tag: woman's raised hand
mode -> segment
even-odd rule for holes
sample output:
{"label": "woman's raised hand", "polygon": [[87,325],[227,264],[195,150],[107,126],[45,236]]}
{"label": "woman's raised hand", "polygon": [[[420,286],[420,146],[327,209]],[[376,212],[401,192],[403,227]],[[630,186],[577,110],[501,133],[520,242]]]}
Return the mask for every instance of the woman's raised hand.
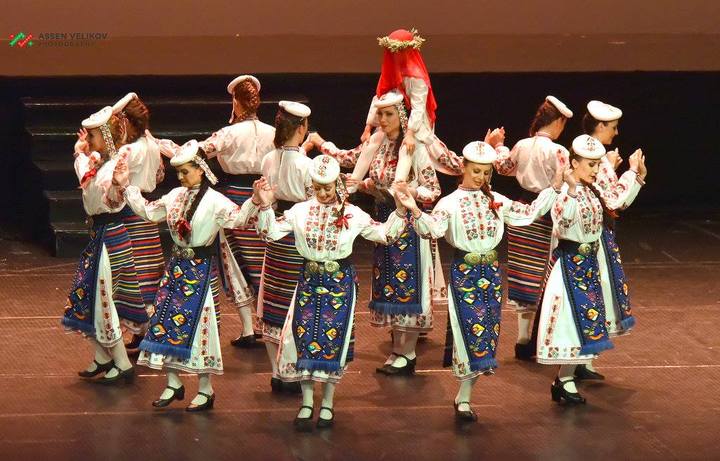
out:
{"label": "woman's raised hand", "polygon": [[413,132],[409,129],[405,134],[403,141],[403,145],[405,146],[407,154],[412,155],[415,149],[416,143],[415,137]]}
{"label": "woman's raised hand", "polygon": [[372,133],[372,129],[371,125],[366,125],[360,139],[361,143],[365,143],[370,137]]}
{"label": "woman's raised hand", "polygon": [[617,148],[615,149],[607,152],[606,155],[607,159],[608,159],[615,170],[619,167],[623,160],[619,153],[618,149]]}
{"label": "woman's raised hand", "polygon": [[84,153],[85,155],[89,155],[89,144],[87,141],[87,136],[88,134],[86,128],[81,128],[77,133],[78,139],[75,144],[75,153]]}
{"label": "woman's raised hand", "polygon": [[644,180],[647,173],[647,169],[645,165],[645,157],[641,149],[637,149],[629,158],[630,169],[636,172],[640,179]]}
{"label": "woman's raised hand", "polygon": [[253,202],[263,207],[269,206],[273,203],[274,199],[274,191],[277,187],[271,187],[264,176],[262,178],[253,182]]}
{"label": "woman's raised hand", "polygon": [[406,181],[396,181],[392,186],[392,188],[395,193],[393,194],[397,208],[402,211],[404,209],[410,210],[415,218],[421,213]]}

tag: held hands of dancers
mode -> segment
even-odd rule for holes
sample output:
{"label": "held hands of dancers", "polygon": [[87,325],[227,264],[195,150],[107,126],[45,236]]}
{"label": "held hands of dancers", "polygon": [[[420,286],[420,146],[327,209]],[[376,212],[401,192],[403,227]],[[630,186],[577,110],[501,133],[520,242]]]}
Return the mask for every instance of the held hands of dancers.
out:
{"label": "held hands of dancers", "polygon": [[637,176],[641,182],[644,182],[647,173],[647,169],[645,163],[645,157],[641,149],[637,149],[629,158],[630,170],[636,172]]}
{"label": "held hands of dancers", "polygon": [[492,130],[488,129],[484,139],[484,142],[490,145],[494,148],[504,145],[505,137],[505,132],[504,127],[499,127],[501,128],[496,128]]}
{"label": "held hands of dancers", "polygon": [[[568,184],[569,187],[567,192],[569,196],[574,197],[576,196],[576,191],[577,181],[572,173],[572,169],[568,167],[568,168],[558,170],[562,172],[562,177],[564,182]],[[554,183],[553,186],[554,188]]]}
{"label": "held hands of dancers", "polygon": [[310,149],[315,148],[319,149],[325,141],[317,132],[310,132],[303,146],[307,153],[308,149],[306,147],[307,144],[310,148]]}
{"label": "held hands of dancers", "polygon": [[413,218],[419,218],[422,213],[417,205],[412,193],[411,192],[412,188],[404,181],[397,181],[392,185],[393,193],[398,213],[404,217],[407,209],[411,211]]}
{"label": "held hands of dancers", "polygon": [[615,149],[607,152],[606,155],[607,158],[610,162],[613,167],[613,169],[617,170],[617,169],[623,161],[622,157],[621,157],[617,148]]}
{"label": "held hands of dancers", "polygon": [[270,186],[265,177],[262,178],[253,182],[253,192],[252,201],[258,208],[265,209],[270,207],[274,201],[274,191],[278,186]]}

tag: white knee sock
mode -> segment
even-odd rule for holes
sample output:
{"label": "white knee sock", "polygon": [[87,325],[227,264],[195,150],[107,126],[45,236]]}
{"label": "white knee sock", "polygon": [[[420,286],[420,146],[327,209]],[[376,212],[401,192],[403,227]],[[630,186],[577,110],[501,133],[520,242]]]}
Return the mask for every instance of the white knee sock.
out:
{"label": "white knee sock", "polygon": [[[213,395],[213,390],[211,382],[211,375],[206,373],[204,374],[199,374],[199,382],[198,391],[208,395]],[[207,402],[209,398],[199,394],[190,402],[194,405],[201,405]]]}
{"label": "white knee sock", "polygon": [[584,365],[589,370],[594,372],[596,371],[593,365],[592,361]]}
{"label": "white knee sock", "polygon": [[[133,367],[128,357],[124,344],[120,342],[109,349],[109,351],[116,367],[123,371]],[[105,375],[107,378],[111,378],[117,375],[119,371],[112,369]]]}
{"label": "white knee sock", "polygon": [[180,379],[179,375],[176,371],[168,370],[167,373],[167,387],[163,391],[159,399],[166,399],[170,398],[173,394],[173,390],[167,388],[178,389],[182,386],[182,382]]}
{"label": "white knee sock", "polygon": [[[460,383],[458,392],[455,398],[455,403],[458,404],[458,409],[461,411],[469,411],[472,394],[472,389],[478,378],[476,377],[471,379],[461,381]],[[467,402],[463,404],[459,404],[462,402]]]}
{"label": "white knee sock", "polygon": [[[417,343],[419,336],[419,332],[402,332],[401,335],[401,354],[406,357],[410,360],[416,358],[416,349]],[[398,357],[394,360],[393,365],[395,367],[404,367],[409,362],[403,357]]]}
{"label": "white knee sock", "polygon": [[251,308],[248,306],[243,307],[238,309],[238,310],[242,323],[242,336],[249,336],[254,334],[252,316]]}
{"label": "white knee sock", "polygon": [[392,351],[386,360],[384,364],[386,365],[390,365],[394,362],[397,357],[397,355],[402,353],[402,347],[403,333],[393,329],[392,334]]}
{"label": "white knee sock", "polygon": [[265,341],[266,350],[271,364],[272,370],[272,376],[278,379],[279,375],[277,361],[278,345],[269,341]]}
{"label": "white knee sock", "polygon": [[[305,381],[300,382],[302,394],[302,406],[306,406],[312,408],[314,407],[314,385],[313,381],[309,380]],[[312,412],[312,410],[305,408],[301,408],[298,414],[298,417],[303,418],[308,418]]]}
{"label": "white knee sock", "polygon": [[533,326],[534,316],[535,316],[534,312],[523,312],[518,314],[518,335],[517,344],[528,344],[530,341]]}
{"label": "white knee sock", "polygon": [[[334,395],[336,384],[332,383],[324,383],[323,397],[321,405],[323,407],[332,409],[334,404]],[[325,410],[321,409],[319,416],[324,419],[329,419],[333,418],[332,412]]]}
{"label": "white knee sock", "polygon": [[577,393],[577,389],[573,380],[575,372],[577,365],[560,365],[558,372],[558,377],[561,382],[566,383],[562,385],[566,391],[573,393]]}

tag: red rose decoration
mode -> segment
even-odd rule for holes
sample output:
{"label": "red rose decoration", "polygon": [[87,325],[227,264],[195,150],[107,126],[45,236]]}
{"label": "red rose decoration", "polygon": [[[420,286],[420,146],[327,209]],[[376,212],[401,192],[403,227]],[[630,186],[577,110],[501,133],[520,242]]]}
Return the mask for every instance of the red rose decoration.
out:
{"label": "red rose decoration", "polygon": [[177,231],[180,237],[184,240],[186,240],[186,238],[189,234],[191,231],[191,227],[187,220],[183,219],[177,222]]}

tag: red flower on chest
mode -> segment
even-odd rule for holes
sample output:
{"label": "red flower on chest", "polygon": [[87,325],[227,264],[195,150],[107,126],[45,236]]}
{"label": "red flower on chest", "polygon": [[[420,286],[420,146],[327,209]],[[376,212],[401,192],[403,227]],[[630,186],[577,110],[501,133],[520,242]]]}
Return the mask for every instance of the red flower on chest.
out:
{"label": "red flower on chest", "polygon": [[177,232],[182,239],[186,241],[186,238],[192,230],[190,225],[188,221],[186,219],[182,219],[178,221],[176,226]]}

